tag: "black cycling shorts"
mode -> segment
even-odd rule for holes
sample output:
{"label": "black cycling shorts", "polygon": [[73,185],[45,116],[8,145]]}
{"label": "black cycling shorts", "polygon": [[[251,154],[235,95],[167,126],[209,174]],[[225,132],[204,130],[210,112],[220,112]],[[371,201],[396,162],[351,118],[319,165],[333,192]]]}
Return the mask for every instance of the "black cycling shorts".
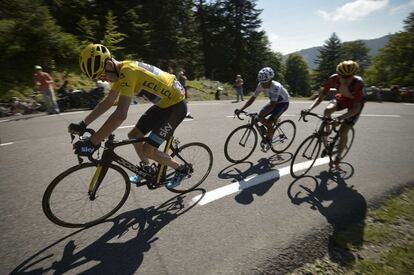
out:
{"label": "black cycling shorts", "polygon": [[[354,126],[358,120],[362,112],[365,102],[362,102],[361,104],[361,108],[358,113],[353,116],[348,118],[344,120],[344,123],[350,126]],[[340,104],[340,102],[336,100],[332,100],[331,102],[336,104],[337,108],[337,112],[338,111],[346,109],[346,107]]]}
{"label": "black cycling shorts", "polygon": [[187,105],[185,101],[182,101],[174,105],[166,108],[161,108],[155,105],[151,107],[144,113],[136,124],[136,128],[141,131],[145,135],[150,132],[149,139],[148,143],[157,148],[166,140],[173,135],[174,131],[183,120],[186,116],[187,112]]}
{"label": "black cycling shorts", "polygon": [[[286,110],[287,110],[289,106],[289,102],[280,102],[282,103],[277,103],[273,110],[267,115],[265,116],[273,119],[279,118]],[[262,108],[262,110],[271,104],[271,102],[270,102]]]}

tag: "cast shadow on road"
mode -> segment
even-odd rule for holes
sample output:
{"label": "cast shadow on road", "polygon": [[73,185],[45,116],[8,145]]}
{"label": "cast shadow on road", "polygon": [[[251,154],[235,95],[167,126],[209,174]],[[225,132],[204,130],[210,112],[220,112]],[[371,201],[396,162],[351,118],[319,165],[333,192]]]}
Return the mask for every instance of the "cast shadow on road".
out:
{"label": "cast shadow on road", "polygon": [[312,210],[318,210],[327,220],[331,225],[333,229],[333,234],[329,237],[328,250],[330,259],[342,265],[347,265],[352,263],[356,260],[355,256],[352,252],[352,248],[360,248],[363,244],[363,236],[367,211],[367,204],[365,198],[352,186],[346,185],[346,180],[353,176],[354,170],[351,164],[342,162],[339,169],[327,171],[323,171],[318,175],[314,177],[310,176],[305,176],[296,180],[290,184],[287,192],[292,203],[299,205],[303,203],[310,204]]}
{"label": "cast shadow on road", "polygon": [[[111,228],[92,243],[82,248],[77,247],[76,240],[77,235],[81,232],[93,231],[94,227],[82,229],[78,230],[46,247],[27,259],[14,269],[10,274],[41,274],[50,273],[54,274],[79,273],[73,269],[80,267],[83,271],[79,274],[135,274],[139,268],[143,261],[145,253],[151,249],[152,244],[158,240],[156,236],[158,232],[174,220],[187,212],[197,205],[198,201],[188,207],[188,192],[174,197],[156,207],[141,208],[125,212],[111,219],[110,219],[99,225],[112,224]],[[63,246],[64,242],[68,242],[64,245],[63,252],[54,254],[52,249],[59,244]],[[134,237],[125,240],[119,240],[123,235],[132,233]],[[197,189],[191,192],[202,192],[200,200],[203,198],[206,191],[203,189]],[[60,259],[57,258],[61,255]]]}
{"label": "cast shadow on road", "polygon": [[[291,160],[293,154],[285,152],[286,153],[275,154],[267,158],[262,158],[258,160],[256,164],[254,164],[251,162],[244,162],[236,164],[233,164],[225,168],[219,173],[218,177],[224,179],[233,179],[234,183],[235,181],[241,182],[250,176],[261,175],[273,171],[278,172],[275,166],[287,163]],[[273,185],[280,177],[274,177],[248,188],[244,189],[236,195],[235,199],[238,203],[247,205],[254,201],[254,195],[261,196],[268,192]]]}

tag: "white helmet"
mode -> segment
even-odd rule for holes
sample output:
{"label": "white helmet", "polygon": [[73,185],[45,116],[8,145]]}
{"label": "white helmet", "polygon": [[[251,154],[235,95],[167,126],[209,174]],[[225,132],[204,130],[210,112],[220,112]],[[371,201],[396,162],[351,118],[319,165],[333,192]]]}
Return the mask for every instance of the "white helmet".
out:
{"label": "white helmet", "polygon": [[258,73],[258,81],[261,83],[267,82],[273,79],[273,78],[275,74],[272,68],[268,67],[263,67]]}

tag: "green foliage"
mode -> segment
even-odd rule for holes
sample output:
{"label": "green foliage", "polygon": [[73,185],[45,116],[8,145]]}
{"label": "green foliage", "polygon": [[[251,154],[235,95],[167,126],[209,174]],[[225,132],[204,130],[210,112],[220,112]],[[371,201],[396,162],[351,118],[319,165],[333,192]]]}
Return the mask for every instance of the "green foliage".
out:
{"label": "green foliage", "polygon": [[[132,0],[115,1],[97,0],[2,0],[0,4],[2,16],[0,20],[0,49],[2,53],[0,80],[0,92],[4,93],[14,87],[21,89],[33,86],[32,76],[34,64],[42,65],[47,72],[78,72],[78,54],[85,44],[103,42],[118,59],[132,59],[145,61],[165,70],[177,72],[183,70],[190,79],[204,77],[224,82],[233,82],[236,74],[241,74],[245,82],[245,92],[252,91],[257,84],[257,71],[266,66],[272,67],[276,73],[275,79],[290,87],[291,92],[303,95],[309,94],[309,77],[302,63],[294,59],[283,65],[281,54],[271,50],[269,41],[261,26],[260,11],[256,6],[256,0],[176,0],[162,1],[144,0],[140,1]],[[370,62],[367,56],[367,48],[362,45],[360,41],[342,44],[334,32],[321,50],[317,60],[318,69],[312,73],[313,87],[318,89],[329,76],[334,73],[336,64],[342,59],[354,59],[360,62],[362,74],[365,71],[371,83],[378,86],[394,84],[413,85],[414,73],[413,58],[413,13],[405,21],[406,31],[397,34],[391,39],[387,49],[383,50],[374,65],[366,69]]]}
{"label": "green foliage", "polygon": [[296,96],[298,95],[305,96],[311,96],[310,81],[310,77],[308,67],[303,57],[297,54],[291,54],[286,61],[286,69],[284,77],[289,88],[289,92]]}
{"label": "green foliage", "polygon": [[365,44],[365,43],[359,40],[359,41],[348,42],[344,42],[341,47],[340,52],[341,60],[352,60],[358,62],[360,68],[358,74],[362,75],[365,70],[370,64],[369,49]]}
{"label": "green foliage", "polygon": [[375,60],[373,66],[368,69],[368,83],[377,85],[378,86],[389,86],[393,85],[408,86],[414,86],[414,13],[413,11],[404,22],[405,23],[404,32],[400,32],[392,36],[386,46],[380,50],[378,55]]}
{"label": "green foliage", "polygon": [[320,52],[316,60],[318,67],[315,71],[315,77],[313,80],[313,86],[316,90],[323,85],[329,76],[335,73],[336,66],[341,60],[341,42],[338,36],[334,32],[329,39],[325,43],[320,50]]}
{"label": "green foliage", "polygon": [[0,74],[0,92],[4,93],[13,87],[18,86],[33,86],[33,81],[32,77],[34,64],[42,65],[46,70],[65,69],[69,69],[73,68],[73,60],[77,60],[79,49],[77,39],[72,35],[63,32],[49,12],[48,8],[44,6],[42,1],[36,0],[16,0],[14,1],[2,1],[1,5],[1,9],[3,17],[0,21],[0,50],[2,53],[2,58],[0,61],[0,67],[2,71]]}
{"label": "green foliage", "polygon": [[106,16],[105,34],[103,40],[102,39],[102,44],[109,48],[112,52],[116,52],[124,49],[124,47],[118,45],[127,37],[127,35],[116,30],[118,29],[116,18],[118,18],[112,14],[114,13],[110,10],[109,10]]}

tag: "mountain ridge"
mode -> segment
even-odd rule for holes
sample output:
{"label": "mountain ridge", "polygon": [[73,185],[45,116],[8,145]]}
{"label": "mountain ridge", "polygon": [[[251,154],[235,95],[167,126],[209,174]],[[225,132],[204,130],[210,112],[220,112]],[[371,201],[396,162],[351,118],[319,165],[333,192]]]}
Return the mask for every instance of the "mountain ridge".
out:
{"label": "mountain ridge", "polygon": [[[317,66],[315,62],[314,61],[317,57],[319,53],[319,49],[323,46],[314,46],[316,47],[312,47],[293,52],[282,56],[284,61],[288,58],[289,55],[294,54],[298,54],[302,56],[306,62],[308,64],[309,68],[313,70],[317,68]],[[361,41],[365,43],[365,44],[369,49],[369,56],[374,57],[378,54],[378,50],[384,47],[388,42],[392,34],[387,34],[389,35],[382,36],[378,38],[370,39],[362,39],[351,41],[345,41],[348,42]]]}

